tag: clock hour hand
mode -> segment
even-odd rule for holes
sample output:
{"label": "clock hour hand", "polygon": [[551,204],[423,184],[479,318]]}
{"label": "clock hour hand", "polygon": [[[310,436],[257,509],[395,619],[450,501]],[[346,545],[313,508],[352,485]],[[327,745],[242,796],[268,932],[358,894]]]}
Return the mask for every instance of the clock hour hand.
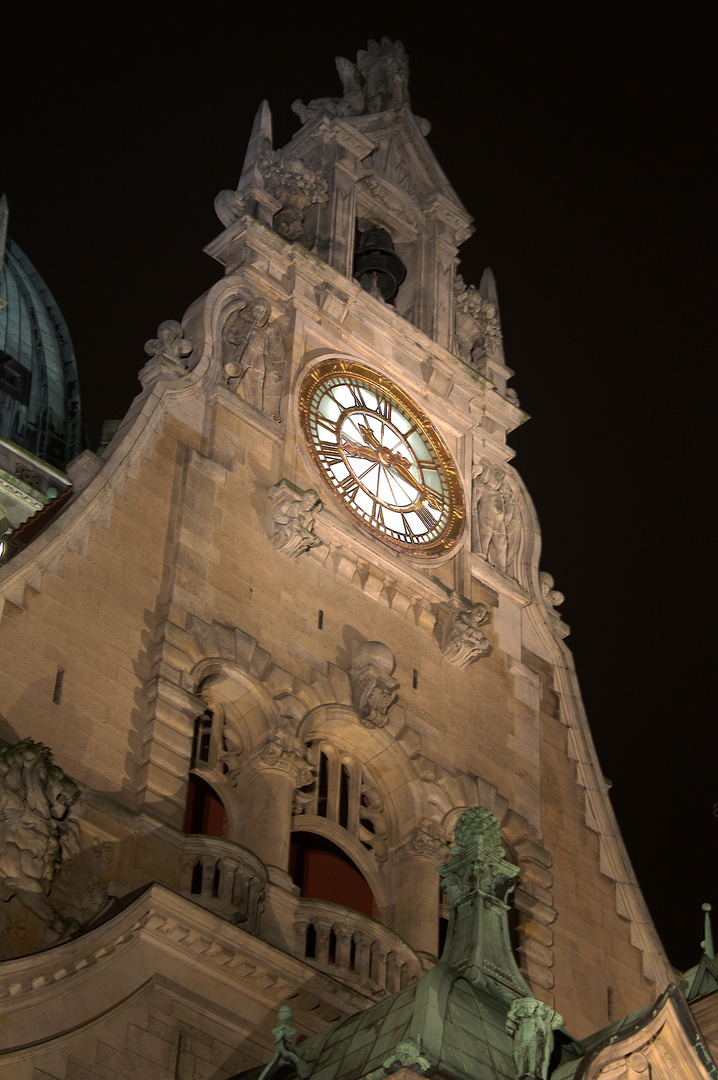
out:
{"label": "clock hour hand", "polygon": [[375,462],[379,460],[379,455],[376,449],[368,446],[364,446],[344,440],[340,442],[339,449],[348,456],[370,460]]}
{"label": "clock hour hand", "polygon": [[372,447],[377,451],[381,449],[382,447],[380,442],[371,430],[368,425],[359,424],[358,427],[364,441],[367,445]]}

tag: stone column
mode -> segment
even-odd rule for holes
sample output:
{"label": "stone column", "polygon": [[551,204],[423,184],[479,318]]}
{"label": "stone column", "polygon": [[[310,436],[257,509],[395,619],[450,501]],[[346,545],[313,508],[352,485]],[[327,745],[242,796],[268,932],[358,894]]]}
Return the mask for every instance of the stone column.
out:
{"label": "stone column", "polygon": [[418,827],[394,854],[396,883],[393,924],[392,928],[409,942],[415,950],[436,956],[438,951],[438,933],[440,880],[435,867],[445,860],[448,850],[444,843]]}
{"label": "stone column", "polygon": [[277,868],[285,874],[288,870],[293,800],[295,789],[311,783],[312,769],[295,751],[286,748],[278,741],[270,740],[253,760],[248,761],[242,772],[245,804],[242,843],[253,851],[269,867]]}

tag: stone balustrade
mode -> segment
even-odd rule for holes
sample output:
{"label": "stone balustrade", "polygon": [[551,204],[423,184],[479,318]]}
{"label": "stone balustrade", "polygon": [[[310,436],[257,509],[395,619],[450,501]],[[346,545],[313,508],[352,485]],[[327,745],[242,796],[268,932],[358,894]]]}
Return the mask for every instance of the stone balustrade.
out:
{"label": "stone balustrade", "polygon": [[255,934],[259,933],[259,923],[267,882],[266,870],[260,860],[238,845],[216,837],[193,835],[184,838],[181,854],[182,862],[180,892],[199,904]]}
{"label": "stone balustrade", "polygon": [[359,913],[335,904],[317,900],[303,899],[298,901],[294,924],[294,942],[293,955],[331,975],[347,985],[357,985],[370,990],[372,996],[377,999],[395,992],[422,974],[422,966],[419,957],[403,939],[386,927]]}
{"label": "stone balustrade", "polygon": [[395,992],[422,974],[422,961],[403,938],[387,927],[360,913],[331,902],[301,898],[283,886],[271,883],[261,859],[240,845],[217,837],[179,834],[165,826],[159,830],[176,850],[180,866],[179,893],[252,934],[272,943],[350,987],[357,987],[376,1000]]}

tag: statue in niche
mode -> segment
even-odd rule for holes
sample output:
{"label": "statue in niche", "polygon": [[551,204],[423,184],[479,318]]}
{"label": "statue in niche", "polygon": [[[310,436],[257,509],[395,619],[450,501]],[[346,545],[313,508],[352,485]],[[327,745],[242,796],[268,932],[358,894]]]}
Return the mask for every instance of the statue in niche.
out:
{"label": "statue in niche", "polygon": [[79,794],[79,787],[57,766],[53,765],[51,751],[46,747],[28,738],[16,744],[0,749],[0,899],[6,901],[15,896],[30,910],[40,917],[56,933],[64,935],[78,931],[79,925],[73,920],[64,920],[52,907],[48,898],[50,886],[58,871],[79,848],[79,824],[70,811]]}
{"label": "statue in niche", "polygon": [[466,668],[476,660],[488,653],[491,647],[490,643],[480,629],[490,618],[489,610],[484,604],[479,602],[466,609],[458,611],[451,624],[443,651],[444,659],[462,669]]}
{"label": "statue in niche", "polygon": [[480,550],[489,563],[502,573],[514,574],[514,563],[520,539],[520,520],[516,500],[506,478],[506,470],[499,465],[483,464],[476,481],[478,491],[477,512]]}
{"label": "statue in niche", "polygon": [[227,318],[222,336],[231,348],[231,358],[224,365],[228,388],[243,398],[256,408],[279,421],[286,354],[285,346],[281,332],[275,323],[270,323],[271,307],[267,299],[259,298],[244,302]]}
{"label": "statue in niche", "polygon": [[295,558],[312,548],[321,544],[321,540],[314,532],[314,523],[316,515],[324,508],[315,489],[308,489],[302,495],[297,494],[284,484],[279,484],[270,490],[269,495],[274,505],[273,522],[274,520],[273,543],[277,549],[289,557]]}
{"label": "statue in niche", "polygon": [[561,1026],[563,1022],[562,1017],[547,1005],[534,997],[516,998],[512,1003],[507,1017],[506,1028],[514,1043],[513,1053],[517,1080],[546,1080],[554,1040],[553,1031]]}

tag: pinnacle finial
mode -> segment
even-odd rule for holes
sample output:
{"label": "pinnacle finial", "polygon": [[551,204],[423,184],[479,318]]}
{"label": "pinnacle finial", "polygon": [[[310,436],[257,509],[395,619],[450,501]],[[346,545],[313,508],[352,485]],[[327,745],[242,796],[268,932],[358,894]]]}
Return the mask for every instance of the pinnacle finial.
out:
{"label": "pinnacle finial", "polygon": [[705,902],[702,906],[702,910],[705,914],[704,923],[704,941],[701,943],[705,953],[712,961],[715,956],[714,944],[710,914],[713,905]]}

